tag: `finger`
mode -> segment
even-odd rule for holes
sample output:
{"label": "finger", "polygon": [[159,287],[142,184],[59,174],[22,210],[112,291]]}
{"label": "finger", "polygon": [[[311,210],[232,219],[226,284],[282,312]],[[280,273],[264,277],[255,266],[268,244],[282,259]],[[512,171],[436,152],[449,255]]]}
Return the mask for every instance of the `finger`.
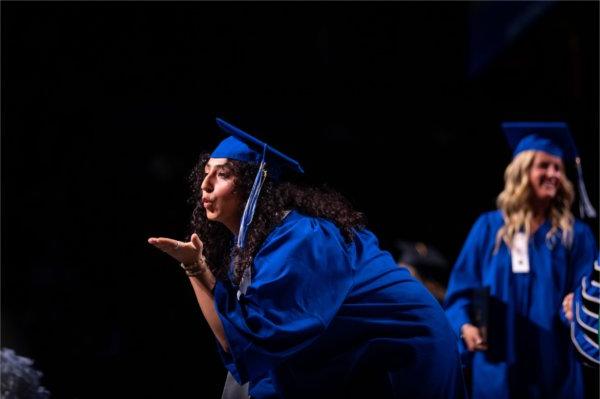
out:
{"label": "finger", "polygon": [[569,313],[571,310],[572,306],[572,302],[569,300],[565,300],[563,303],[563,309],[565,313]]}
{"label": "finger", "polygon": [[473,336],[475,344],[476,345],[480,345],[484,343],[484,341],[482,335],[481,335],[479,330],[478,330],[474,332],[474,336]]}
{"label": "finger", "polygon": [[570,322],[573,320],[573,314],[572,310],[567,308],[564,312],[565,314],[566,319]]}
{"label": "finger", "polygon": [[163,251],[168,252],[174,251],[174,250],[176,247],[177,246],[171,243],[167,243],[159,241],[154,242],[154,246]]}
{"label": "finger", "polygon": [[464,336],[463,339],[469,351],[473,351],[475,347],[475,344],[473,339],[469,336]]}
{"label": "finger", "polygon": [[164,250],[166,249],[166,244],[159,239],[161,238],[149,238],[148,241],[148,243],[154,246],[159,249]]}
{"label": "finger", "polygon": [[470,340],[465,337],[463,340],[465,345],[467,348],[467,350],[471,351],[473,350],[472,347]]}
{"label": "finger", "polygon": [[467,346],[469,351],[471,351],[471,352],[476,350],[476,346],[474,341],[473,340],[469,340]]}
{"label": "finger", "polygon": [[164,245],[168,245],[174,247],[181,246],[182,243],[180,241],[173,239],[160,237],[158,240],[159,244]]}
{"label": "finger", "polygon": [[190,246],[191,244],[168,238],[160,237],[152,241],[151,243],[161,250],[170,254],[174,253],[183,248]]}
{"label": "finger", "polygon": [[189,246],[189,243],[187,242],[171,239],[162,239],[162,238],[158,240],[160,240],[160,244],[175,250],[187,246],[185,245]]}
{"label": "finger", "polygon": [[149,243],[162,245],[167,244],[173,244],[173,245],[178,241],[176,240],[164,237],[152,237],[148,239],[148,241]]}
{"label": "finger", "polygon": [[464,334],[465,342],[469,350],[469,351],[473,351],[478,350],[479,346],[484,343],[479,329],[473,326],[469,328],[465,335]]}

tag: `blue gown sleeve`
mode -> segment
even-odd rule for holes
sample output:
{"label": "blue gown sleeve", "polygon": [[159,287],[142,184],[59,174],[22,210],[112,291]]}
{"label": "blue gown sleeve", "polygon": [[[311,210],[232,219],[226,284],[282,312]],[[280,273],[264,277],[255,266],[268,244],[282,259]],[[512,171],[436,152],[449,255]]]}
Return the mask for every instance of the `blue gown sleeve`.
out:
{"label": "blue gown sleeve", "polygon": [[574,224],[574,238],[569,257],[569,262],[571,266],[571,273],[569,277],[568,292],[572,292],[579,286],[582,279],[589,271],[590,266],[594,263],[597,253],[596,241],[592,232],[588,225],[578,220]]}
{"label": "blue gown sleeve", "polygon": [[218,282],[215,288],[215,306],[223,326],[229,346],[229,353],[222,353],[226,367],[239,382],[256,381],[266,377],[271,370],[286,358],[300,351],[318,338],[335,315],[351,287],[354,272],[348,247],[336,227],[331,223],[315,218],[304,217],[283,229],[276,229],[265,241],[254,260],[252,281],[245,294],[237,298],[237,290],[228,282]]}
{"label": "blue gown sleeve", "polygon": [[481,263],[484,255],[483,243],[484,239],[490,236],[494,237],[496,233],[491,231],[486,215],[482,215],[476,221],[469,234],[458,258],[452,270],[450,277],[444,305],[446,313],[453,330],[457,336],[459,336],[461,327],[466,323],[470,323],[469,310],[472,299],[472,290],[481,286],[482,279],[481,275],[482,269]]}

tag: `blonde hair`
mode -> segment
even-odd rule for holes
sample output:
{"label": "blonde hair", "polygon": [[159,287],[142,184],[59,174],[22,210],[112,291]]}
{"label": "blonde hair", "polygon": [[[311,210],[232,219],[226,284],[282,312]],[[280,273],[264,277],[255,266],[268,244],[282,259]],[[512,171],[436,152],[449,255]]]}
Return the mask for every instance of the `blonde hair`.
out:
{"label": "blonde hair", "polygon": [[[533,210],[531,204],[533,193],[529,178],[529,174],[537,151],[529,150],[518,154],[507,167],[504,174],[505,185],[504,190],[497,196],[497,208],[503,212],[504,224],[497,232],[495,250],[497,251],[502,240],[510,248],[511,244],[516,233],[523,230],[528,237],[531,233],[531,223],[533,215]],[[575,196],[573,186],[564,172],[560,174],[560,182],[556,197],[552,199],[548,215],[552,225],[545,239],[550,239],[560,227],[562,233],[562,241],[566,246],[570,246],[572,242],[574,216],[570,210]]]}

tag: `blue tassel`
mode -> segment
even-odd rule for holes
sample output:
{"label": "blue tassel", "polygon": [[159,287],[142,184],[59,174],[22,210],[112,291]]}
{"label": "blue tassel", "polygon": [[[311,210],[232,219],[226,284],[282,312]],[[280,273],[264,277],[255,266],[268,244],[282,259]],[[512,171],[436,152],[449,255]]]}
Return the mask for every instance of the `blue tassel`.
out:
{"label": "blue tassel", "polygon": [[[263,185],[267,175],[265,160],[267,146],[265,143],[263,150],[262,159],[244,210],[241,221],[239,233],[237,239],[237,245],[240,249],[245,246],[247,233],[249,227],[251,223],[256,209],[256,205]],[[246,268],[242,277],[237,295],[238,300],[240,300],[241,295],[245,295],[248,287],[251,283],[251,272],[250,268]]]}
{"label": "blue tassel", "polygon": [[267,145],[264,145],[262,159],[245,207],[241,221],[239,233],[237,239],[237,246],[242,249],[245,245],[248,228],[252,221],[255,211],[257,202],[263,185],[267,175],[265,160]]}
{"label": "blue tassel", "polygon": [[583,178],[583,174],[581,165],[581,161],[579,157],[575,157],[578,182],[579,200],[579,204],[580,214],[583,219],[583,217],[596,218],[596,211],[592,205],[587,193],[584,182]]}

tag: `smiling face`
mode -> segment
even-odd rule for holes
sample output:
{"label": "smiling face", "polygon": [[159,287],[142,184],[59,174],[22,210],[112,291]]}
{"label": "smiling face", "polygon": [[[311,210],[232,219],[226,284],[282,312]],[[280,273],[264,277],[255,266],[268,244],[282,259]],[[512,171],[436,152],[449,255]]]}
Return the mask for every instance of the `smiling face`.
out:
{"label": "smiling face", "polygon": [[563,163],[561,158],[541,151],[535,153],[535,156],[529,174],[529,179],[534,199],[539,202],[549,202],[554,199],[561,188],[562,175],[564,170]]}
{"label": "smiling face", "polygon": [[210,158],[205,167],[204,174],[204,178],[201,185],[202,195],[202,204],[206,212],[207,219],[211,221],[216,221],[222,223],[231,231],[235,234],[238,234],[242,211],[241,210],[242,201],[235,191],[235,178],[227,158]]}

